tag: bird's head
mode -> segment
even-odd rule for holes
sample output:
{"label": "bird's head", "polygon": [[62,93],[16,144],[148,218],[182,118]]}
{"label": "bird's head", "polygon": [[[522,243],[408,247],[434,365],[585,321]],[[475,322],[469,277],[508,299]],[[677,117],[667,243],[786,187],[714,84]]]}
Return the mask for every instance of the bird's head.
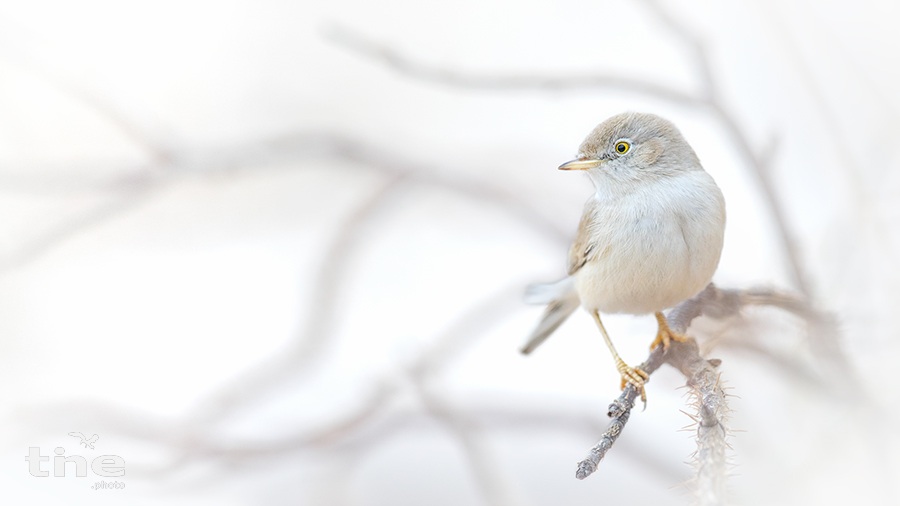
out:
{"label": "bird's head", "polygon": [[669,121],[652,114],[628,112],[616,115],[599,124],[586,138],[580,146],[577,158],[560,166],[559,170],[583,170],[587,172],[598,189],[626,191],[640,184],[692,170],[702,170],[698,158],[676,127]]}

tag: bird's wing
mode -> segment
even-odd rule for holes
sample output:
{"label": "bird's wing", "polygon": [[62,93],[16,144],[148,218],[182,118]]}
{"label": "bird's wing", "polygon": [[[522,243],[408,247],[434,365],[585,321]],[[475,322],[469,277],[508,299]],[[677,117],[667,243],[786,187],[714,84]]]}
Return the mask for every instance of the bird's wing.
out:
{"label": "bird's wing", "polygon": [[95,434],[87,441],[92,443],[97,441],[99,439],[99,435]]}
{"label": "bird's wing", "polygon": [[570,276],[574,274],[586,264],[590,260],[596,257],[599,252],[596,243],[593,239],[591,225],[595,220],[599,206],[599,202],[595,198],[591,198],[586,202],[574,241],[569,250],[567,271]]}
{"label": "bird's wing", "polygon": [[529,354],[546,340],[579,306],[579,299],[576,296],[552,301],[548,305],[540,322],[529,337],[527,343],[519,350],[524,354]]}
{"label": "bird's wing", "polygon": [[82,433],[78,432],[70,432],[67,434],[74,437],[78,437],[82,439],[85,439],[85,437]]}

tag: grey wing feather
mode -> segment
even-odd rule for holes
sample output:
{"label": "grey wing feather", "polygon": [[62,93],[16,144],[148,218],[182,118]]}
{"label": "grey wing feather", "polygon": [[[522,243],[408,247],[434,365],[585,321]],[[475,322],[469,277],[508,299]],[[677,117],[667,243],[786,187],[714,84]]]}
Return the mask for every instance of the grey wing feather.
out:
{"label": "grey wing feather", "polygon": [[567,273],[571,276],[584,266],[587,262],[597,256],[598,251],[595,244],[592,240],[591,225],[594,221],[598,206],[598,202],[592,198],[586,202],[578,228],[576,236],[570,248],[568,258]]}
{"label": "grey wing feather", "polygon": [[575,239],[569,251],[567,271],[570,276],[556,283],[541,285],[533,285],[526,290],[526,302],[548,304],[539,325],[533,331],[525,345],[520,351],[524,354],[529,354],[547,339],[581,304],[575,286],[573,275],[589,261],[595,258],[600,252],[592,238],[590,224],[594,222],[598,209],[599,203],[594,197],[586,202]]}
{"label": "grey wing feather", "polygon": [[580,302],[575,287],[574,278],[567,277],[554,283],[537,284],[529,286],[526,290],[526,302],[533,304],[546,304],[547,306],[541,320],[530,336],[525,345],[520,351],[524,354],[528,354],[536,348],[560,326],[575,309],[579,306]]}
{"label": "grey wing feather", "polygon": [[540,322],[531,334],[525,345],[521,349],[521,353],[525,354],[529,354],[541,344],[576,310],[579,304],[578,298],[553,301],[548,305]]}

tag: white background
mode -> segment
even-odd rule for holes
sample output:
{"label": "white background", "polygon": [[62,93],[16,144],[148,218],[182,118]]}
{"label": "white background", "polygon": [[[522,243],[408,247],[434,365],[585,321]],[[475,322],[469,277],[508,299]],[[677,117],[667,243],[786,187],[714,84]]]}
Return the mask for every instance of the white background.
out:
{"label": "white background", "polygon": [[[585,177],[555,170],[599,121],[624,110],[653,111],[677,123],[727,197],[727,243],[715,282],[728,287],[772,286],[800,292],[771,204],[777,202],[814,306],[835,314],[844,354],[859,378],[843,378],[822,360],[823,338],[800,321],[771,311],[748,314],[751,324],[711,325],[697,337],[732,336],[709,356],[718,357],[733,400],[730,497],[738,504],[897,503],[897,329],[900,176],[897,5],[891,2],[512,2],[388,2],[0,2],[0,463],[5,504],[324,504],[379,505],[688,503],[693,445],[682,377],[665,368],[652,377],[647,411],[637,412],[594,476],[578,482],[574,467],[604,430],[606,404],[617,395],[618,375],[591,321],[581,311],[530,358],[516,352],[542,311],[519,303],[522,286],[562,276],[566,249],[591,186]],[[95,478],[29,476],[24,458],[31,446],[49,455],[60,445],[71,455],[117,454],[126,460],[125,490],[90,491]],[[609,331],[627,362],[640,363],[655,330],[652,317],[608,317]],[[716,106],[660,96],[626,84],[584,83],[590,76],[637,80],[703,98],[712,79]],[[70,431],[100,435],[95,451],[78,446]],[[764,161],[773,191],[765,193],[752,157]],[[734,344],[758,342],[762,353]]]}

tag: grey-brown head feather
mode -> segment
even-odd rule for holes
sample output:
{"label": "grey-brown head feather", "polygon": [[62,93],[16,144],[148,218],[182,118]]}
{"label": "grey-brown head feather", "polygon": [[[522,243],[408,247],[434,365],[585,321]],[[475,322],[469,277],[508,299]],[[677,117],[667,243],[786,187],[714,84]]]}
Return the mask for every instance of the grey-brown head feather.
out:
{"label": "grey-brown head feather", "polygon": [[[613,148],[616,142],[621,139],[627,139],[632,145],[632,152],[626,155],[632,158],[631,165],[637,168],[645,169],[651,166],[657,166],[662,170],[699,168],[699,161],[693,150],[685,140],[679,130],[670,121],[649,113],[626,112],[611,117],[600,124],[586,137],[579,149],[578,158],[611,160],[616,157]],[[677,167],[670,167],[672,160],[681,160]],[[683,164],[686,159],[693,163]]]}

